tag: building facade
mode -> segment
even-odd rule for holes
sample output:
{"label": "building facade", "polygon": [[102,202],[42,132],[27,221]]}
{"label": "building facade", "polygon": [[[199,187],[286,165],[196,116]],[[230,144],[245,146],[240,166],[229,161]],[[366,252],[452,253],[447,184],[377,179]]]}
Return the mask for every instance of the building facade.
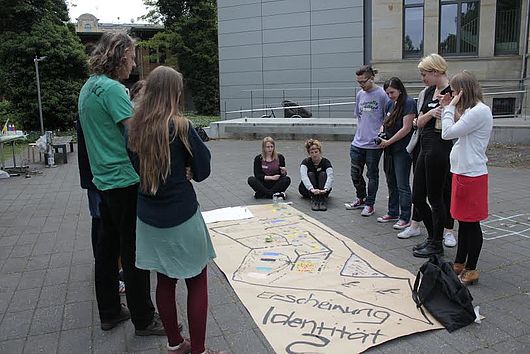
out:
{"label": "building facade", "polygon": [[[137,40],[147,40],[151,38],[158,32],[163,30],[163,26],[158,25],[130,24],[100,23],[98,18],[91,14],[82,14],[76,20],[76,32],[81,41],[85,46],[88,55],[89,54],[104,32],[111,32],[124,31]],[[156,56],[150,56],[149,50],[138,45],[136,48],[136,68],[132,71],[130,77],[123,83],[129,87],[136,82],[143,79],[155,68],[161,64]]]}
{"label": "building facade", "polygon": [[[411,94],[417,94],[422,88],[417,65],[422,56],[434,53],[442,54],[449,62],[449,75],[464,70],[472,71],[484,86],[486,103],[490,105],[497,117],[526,114],[528,103],[524,92],[527,88],[529,0],[248,0],[218,0],[219,40],[220,106],[223,120],[242,116],[257,117],[272,112],[265,107],[279,107],[284,98],[305,105],[321,104],[321,107],[309,107],[315,117],[353,117],[353,105],[340,103],[353,101],[357,89],[355,83],[355,70],[364,63],[373,65],[380,73],[376,79],[381,83],[392,76],[398,76],[405,82]],[[274,110],[276,116],[282,116],[282,109]]]}
{"label": "building facade", "polygon": [[484,88],[486,103],[491,106],[496,116],[512,116],[519,113],[525,114],[526,101],[525,96],[521,91],[525,91],[528,44],[528,0],[387,0],[372,2],[372,34],[373,38],[371,64],[379,69],[381,81],[395,75],[412,87],[412,92],[417,92],[421,86],[417,65],[420,58],[430,53],[438,53],[447,59],[449,66],[449,76],[464,69],[473,72]]}
{"label": "building facade", "polygon": [[[352,117],[353,104],[340,105],[335,103],[351,101],[354,94],[355,69],[365,62],[366,39],[371,35],[364,30],[365,0],[218,0],[220,96],[220,107],[222,119],[236,118],[241,116],[256,117],[271,113],[265,107],[280,107],[284,99],[305,105],[328,104],[320,107],[308,107],[315,117]],[[276,116],[283,117],[283,109],[274,110]],[[244,112],[228,113],[239,110],[248,110]]]}

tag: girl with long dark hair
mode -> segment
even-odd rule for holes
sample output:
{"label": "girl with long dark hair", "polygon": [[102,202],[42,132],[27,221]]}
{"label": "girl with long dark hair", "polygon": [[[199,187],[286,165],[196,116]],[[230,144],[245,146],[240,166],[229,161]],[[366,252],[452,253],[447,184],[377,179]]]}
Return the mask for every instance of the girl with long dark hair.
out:
{"label": "girl with long dark hair", "polygon": [[384,169],[386,177],[389,195],[387,214],[378,218],[377,221],[383,223],[395,221],[394,229],[401,230],[410,226],[411,211],[412,199],[411,201],[410,174],[411,166],[412,162],[410,154],[406,151],[406,147],[411,137],[412,123],[417,114],[416,105],[413,99],[408,96],[406,89],[400,79],[396,77],[393,77],[384,83],[384,89],[391,101],[387,105],[385,111],[388,112],[383,122],[382,129],[385,137],[378,140],[380,148],[384,148]]}

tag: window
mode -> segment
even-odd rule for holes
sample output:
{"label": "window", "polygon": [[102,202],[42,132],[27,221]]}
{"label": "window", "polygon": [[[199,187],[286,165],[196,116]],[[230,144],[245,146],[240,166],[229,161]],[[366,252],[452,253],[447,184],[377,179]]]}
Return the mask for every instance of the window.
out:
{"label": "window", "polygon": [[84,26],[84,31],[86,32],[90,32],[92,31],[92,27],[90,23],[85,23]]}
{"label": "window", "polygon": [[521,14],[521,0],[497,0],[496,13],[495,38],[495,55],[504,54],[518,54],[519,50],[519,38]]}
{"label": "window", "polygon": [[478,0],[441,0],[440,5],[440,41],[439,50],[440,54],[461,55],[478,54],[479,7],[480,3]]}
{"label": "window", "polygon": [[511,97],[509,98],[493,98],[492,110],[492,114],[495,116],[513,117],[515,114],[515,110],[516,98]]}
{"label": "window", "polygon": [[423,44],[424,40],[423,31],[423,22],[424,0],[404,0],[403,23],[403,58],[412,58],[421,57],[423,54]]}

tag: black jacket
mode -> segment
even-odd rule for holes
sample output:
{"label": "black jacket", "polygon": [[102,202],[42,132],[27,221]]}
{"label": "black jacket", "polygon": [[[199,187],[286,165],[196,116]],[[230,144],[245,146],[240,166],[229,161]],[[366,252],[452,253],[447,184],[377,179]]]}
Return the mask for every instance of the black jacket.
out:
{"label": "black jacket", "polygon": [[[182,142],[177,136],[170,145],[171,170],[164,184],[160,185],[155,195],[144,194],[140,189],[138,197],[137,215],[140,220],[152,226],[160,228],[167,228],[177,226],[190,218],[196,213],[198,206],[197,198],[192,183],[186,179],[186,166],[191,166],[194,181],[199,182],[204,180],[211,174],[210,163],[211,156],[210,152],[190,123],[188,131],[188,139],[194,156],[190,156]],[[133,165],[138,172],[138,158],[132,153]]]}

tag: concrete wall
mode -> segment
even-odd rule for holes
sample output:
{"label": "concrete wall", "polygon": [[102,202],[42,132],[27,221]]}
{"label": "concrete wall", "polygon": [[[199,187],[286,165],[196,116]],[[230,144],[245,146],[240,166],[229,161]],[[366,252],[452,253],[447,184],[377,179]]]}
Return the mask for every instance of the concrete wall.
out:
{"label": "concrete wall", "polygon": [[[312,104],[354,100],[354,72],[363,62],[363,0],[218,0],[219,39],[220,102],[222,118],[236,118],[241,114],[224,114],[225,111],[280,106],[284,98],[303,104]],[[353,117],[353,105],[331,107],[310,108],[314,116]],[[266,111],[243,112],[242,116],[259,117]],[[276,117],[284,115],[282,110],[275,110]]]}
{"label": "concrete wall", "polygon": [[[480,0],[480,7],[478,56],[454,57],[446,57],[449,65],[449,75],[465,69],[473,72],[481,82],[486,93],[502,92],[519,90],[524,48],[525,36],[524,27],[528,1],[522,1],[521,18],[520,53],[516,55],[494,56],[494,49],[496,6],[496,0]],[[421,83],[417,66],[419,59],[402,59],[403,1],[398,0],[373,1],[372,7],[373,21],[372,65],[379,70],[381,81],[393,76],[398,76],[411,88],[410,92],[414,94],[419,91]],[[424,54],[438,53],[440,0],[424,1]],[[516,97],[518,106],[521,94],[508,94],[506,95],[487,95],[485,99],[487,104],[491,105],[493,97]]]}

